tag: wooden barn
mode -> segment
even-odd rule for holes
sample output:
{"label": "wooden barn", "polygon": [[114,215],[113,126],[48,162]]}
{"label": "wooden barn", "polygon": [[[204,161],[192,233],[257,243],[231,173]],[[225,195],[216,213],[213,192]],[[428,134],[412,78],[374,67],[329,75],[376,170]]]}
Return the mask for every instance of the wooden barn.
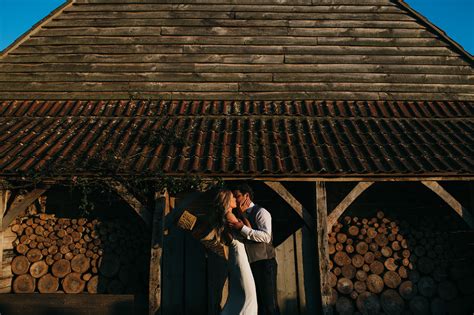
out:
{"label": "wooden barn", "polygon": [[207,189],[213,185],[248,182],[256,192],[256,201],[272,213],[278,268],[278,301],[282,314],[472,314],[474,309],[474,234],[474,73],[472,56],[439,29],[400,0],[70,0],[35,26],[0,55],[0,314],[217,314],[225,300],[225,261],[174,224],[184,209],[204,217],[210,206]]}

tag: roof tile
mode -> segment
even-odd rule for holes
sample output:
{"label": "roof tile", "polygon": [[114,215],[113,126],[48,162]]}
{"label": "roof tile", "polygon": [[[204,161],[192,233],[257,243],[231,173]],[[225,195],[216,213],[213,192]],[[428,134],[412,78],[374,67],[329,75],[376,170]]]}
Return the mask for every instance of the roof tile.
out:
{"label": "roof tile", "polygon": [[474,102],[374,102],[318,101],[272,102],[248,101],[244,102],[158,101],[123,101],[4,101],[0,103],[0,174],[13,175],[28,171],[46,170],[60,172],[116,171],[151,175],[163,172],[177,174],[193,173],[221,176],[288,176],[343,175],[470,174],[474,173]]}

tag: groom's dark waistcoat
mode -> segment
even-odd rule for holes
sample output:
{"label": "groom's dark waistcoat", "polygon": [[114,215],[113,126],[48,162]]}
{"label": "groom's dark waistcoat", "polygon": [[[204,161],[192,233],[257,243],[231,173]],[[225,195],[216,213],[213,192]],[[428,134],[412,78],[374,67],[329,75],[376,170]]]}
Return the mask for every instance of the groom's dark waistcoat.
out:
{"label": "groom's dark waistcoat", "polygon": [[[247,240],[245,242],[245,246],[249,261],[251,263],[255,262],[260,260],[271,259],[275,257],[275,251],[274,247],[272,243],[273,239],[273,231],[271,234],[271,243],[258,242]],[[256,216],[260,210],[261,211],[262,207],[255,205],[249,213],[247,213],[247,217],[251,224],[253,229],[259,229],[258,225],[256,221]]]}

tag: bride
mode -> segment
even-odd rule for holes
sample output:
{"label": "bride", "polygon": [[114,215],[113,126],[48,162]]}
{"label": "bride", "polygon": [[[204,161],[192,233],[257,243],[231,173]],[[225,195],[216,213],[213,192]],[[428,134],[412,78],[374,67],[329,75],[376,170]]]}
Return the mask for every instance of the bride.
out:
{"label": "bride", "polygon": [[[258,311],[255,285],[250,266],[241,236],[236,233],[229,232],[227,228],[227,223],[233,223],[238,221],[237,217],[232,213],[232,209],[237,207],[236,200],[230,190],[221,190],[216,197],[216,208],[214,222],[213,222],[222,241],[226,240],[229,247],[229,292],[228,299],[222,311],[221,315],[255,315]],[[248,220],[244,220],[244,224],[249,225]]]}

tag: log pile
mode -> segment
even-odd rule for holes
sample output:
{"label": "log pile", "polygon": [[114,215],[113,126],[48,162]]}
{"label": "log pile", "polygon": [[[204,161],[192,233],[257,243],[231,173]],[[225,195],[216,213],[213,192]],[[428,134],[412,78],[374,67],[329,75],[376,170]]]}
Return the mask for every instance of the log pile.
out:
{"label": "log pile", "polygon": [[448,232],[437,226],[433,218],[425,218],[416,224],[387,218],[380,210],[373,218],[363,218],[347,216],[334,225],[328,235],[330,262],[329,282],[332,292],[331,303],[338,314],[376,314],[380,313],[391,314],[467,314],[474,309],[474,280],[473,257],[468,255],[453,255],[453,246],[449,242]]}
{"label": "log pile", "polygon": [[72,219],[43,214],[19,218],[14,221],[10,229],[18,235],[13,245],[17,256],[12,259],[11,268],[14,276],[12,287],[13,293],[31,293],[35,292],[46,293],[108,293],[115,294],[140,292],[146,289],[148,272],[147,255],[149,247],[144,231],[134,224],[118,219],[102,222],[96,219],[91,220],[84,218]]}

